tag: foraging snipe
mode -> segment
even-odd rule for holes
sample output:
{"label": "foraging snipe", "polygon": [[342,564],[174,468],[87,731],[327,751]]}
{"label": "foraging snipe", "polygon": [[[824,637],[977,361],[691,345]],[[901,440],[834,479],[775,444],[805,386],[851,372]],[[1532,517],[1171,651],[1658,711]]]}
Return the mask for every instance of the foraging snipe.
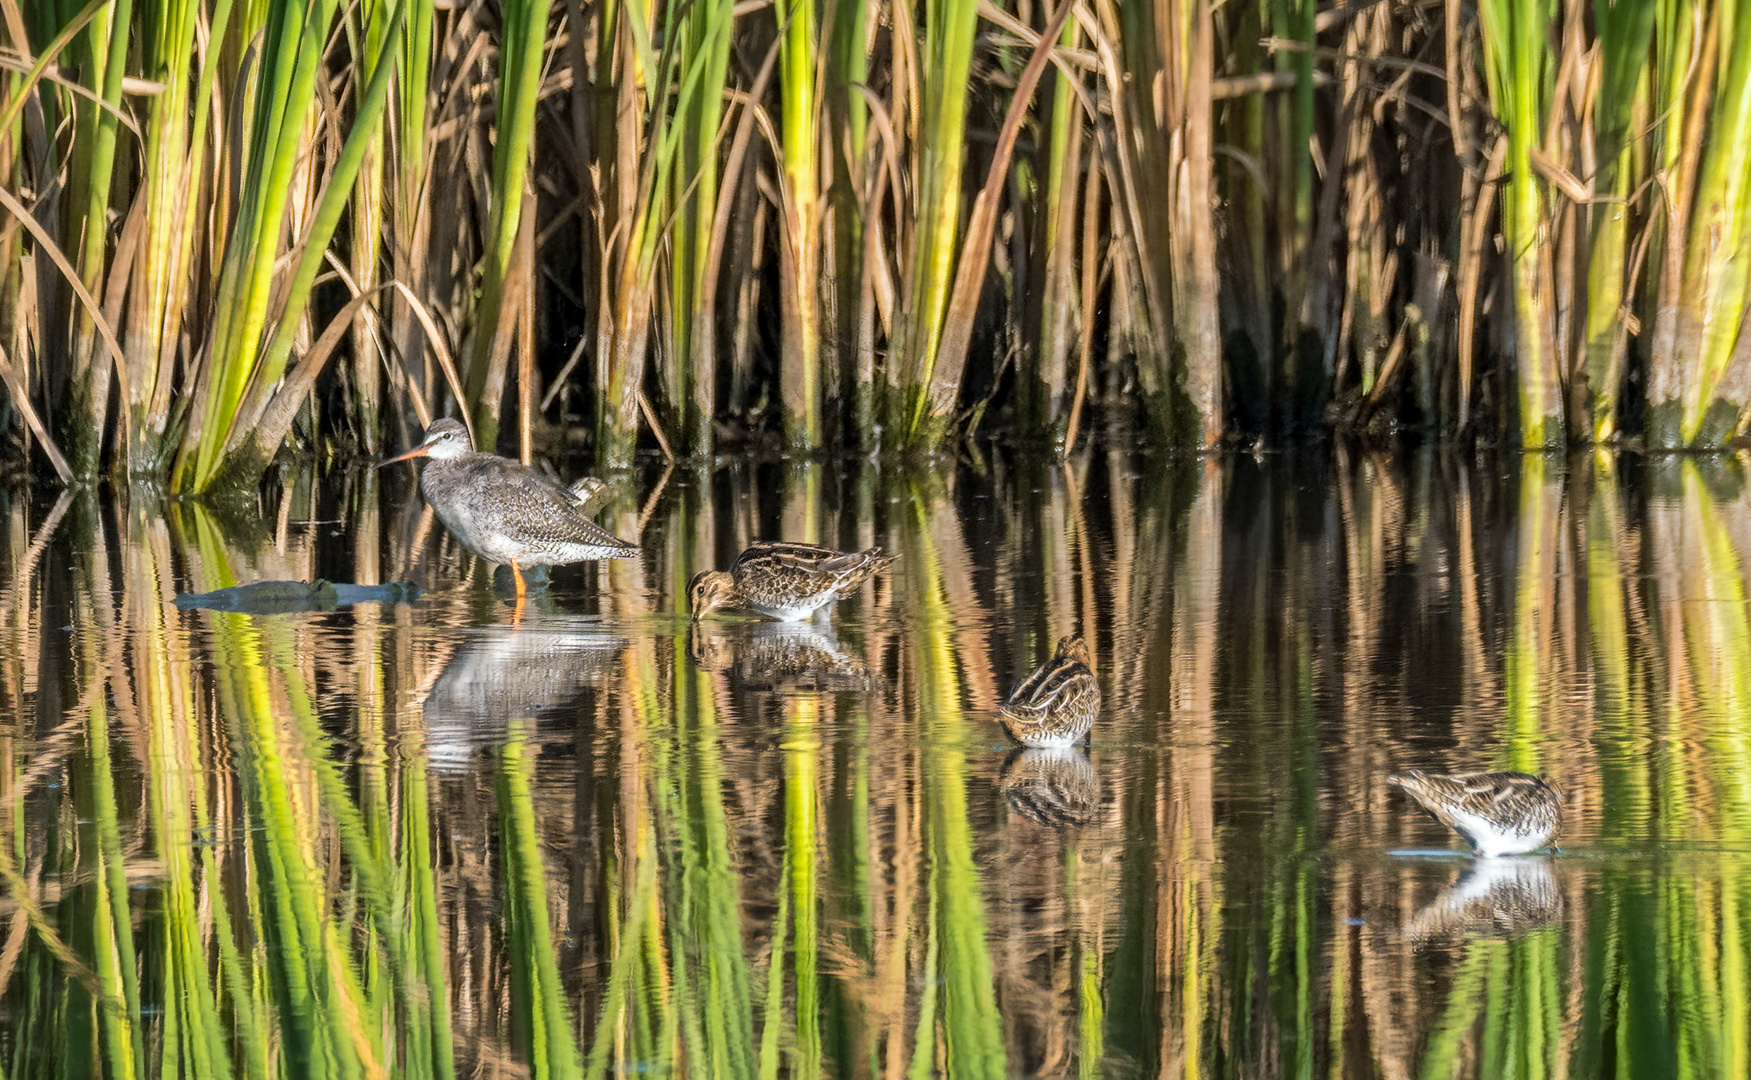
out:
{"label": "foraging snipe", "polygon": [[379,463],[384,465],[417,457],[429,458],[420,480],[421,493],[450,532],[472,553],[491,562],[508,565],[514,578],[519,612],[527,591],[520,567],[560,565],[583,561],[637,556],[639,546],[619,539],[583,516],[592,488],[569,488],[515,461],[473,449],[466,427],[456,419],[442,418],[431,423],[418,447]]}
{"label": "foraging snipe", "polygon": [[1547,847],[1562,825],[1562,796],[1541,777],[1515,772],[1477,772],[1442,775],[1413,770],[1388,777],[1388,782],[1403,789],[1438,820],[1457,831],[1481,856],[1519,855]]}
{"label": "foraging snipe", "polygon": [[701,571],[689,583],[688,594],[693,620],[721,607],[747,607],[780,621],[799,621],[816,616],[873,574],[887,567],[895,557],[884,555],[879,547],[849,553],[811,544],[761,540],[743,551],[728,571]]}
{"label": "foraging snipe", "polygon": [[1099,711],[1100,689],[1093,673],[1089,648],[1080,634],[1073,634],[1060,639],[1054,656],[1033,671],[1013,688],[999,710],[998,718],[1013,739],[1026,747],[1059,747],[1073,745],[1087,734]]}

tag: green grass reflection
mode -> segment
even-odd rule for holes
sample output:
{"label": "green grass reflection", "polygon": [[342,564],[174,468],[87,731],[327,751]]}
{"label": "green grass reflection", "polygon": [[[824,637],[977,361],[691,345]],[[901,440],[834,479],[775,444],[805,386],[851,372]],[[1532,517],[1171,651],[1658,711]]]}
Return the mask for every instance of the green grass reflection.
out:
{"label": "green grass reflection", "polygon": [[[1309,477],[1287,462],[1201,459],[1167,466],[1118,454],[1047,467],[986,458],[946,478],[727,467],[714,501],[700,476],[648,510],[646,562],[555,589],[513,634],[484,584],[433,558],[431,594],[413,606],[292,617],[180,611],[170,597],[259,577],[317,578],[320,533],[242,536],[196,506],[0,505],[0,1076],[13,1077],[881,1076],[1716,1077],[1751,1071],[1751,730],[1751,491],[1736,460],[1514,457],[1503,485],[1438,454],[1409,470],[1346,451]],[[826,542],[892,545],[901,562],[841,607],[830,636],[782,637],[755,621],[711,620],[698,649],[675,605],[688,575],[779,519]],[[1093,639],[1106,705],[1081,769],[1099,781],[1080,826],[1043,825],[1007,798],[1007,743],[991,717],[1006,688],[1071,627]],[[1383,782],[1405,766],[1547,771],[1568,798],[1563,853],[1490,878]],[[510,649],[569,641],[567,695],[464,716],[470,755],[444,758],[434,685],[475,644]],[[830,669],[752,670],[736,651],[805,642]],[[312,483],[284,491],[278,521],[325,521]],[[413,534],[385,512],[385,577],[414,563],[395,538]]]}

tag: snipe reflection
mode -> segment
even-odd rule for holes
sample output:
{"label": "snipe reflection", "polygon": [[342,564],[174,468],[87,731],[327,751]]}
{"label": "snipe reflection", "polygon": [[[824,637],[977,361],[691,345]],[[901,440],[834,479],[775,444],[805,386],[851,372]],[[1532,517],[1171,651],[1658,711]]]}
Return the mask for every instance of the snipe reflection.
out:
{"label": "snipe reflection", "polygon": [[1005,758],[998,780],[998,788],[1012,809],[1028,820],[1047,827],[1082,826],[1094,821],[1099,805],[1100,787],[1098,774],[1085,751],[1078,746],[1051,748],[1017,748]]}
{"label": "snipe reflection", "polygon": [[1537,856],[1470,859],[1459,877],[1416,913],[1403,932],[1415,944],[1480,937],[1515,937],[1555,921],[1563,912],[1563,897],[1550,858]]}
{"label": "snipe reflection", "polygon": [[737,684],[746,689],[828,692],[869,690],[876,686],[863,657],[855,651],[842,647],[835,627],[824,619],[802,622],[741,622],[694,621],[688,631],[688,652],[693,661],[703,670],[734,676]]}

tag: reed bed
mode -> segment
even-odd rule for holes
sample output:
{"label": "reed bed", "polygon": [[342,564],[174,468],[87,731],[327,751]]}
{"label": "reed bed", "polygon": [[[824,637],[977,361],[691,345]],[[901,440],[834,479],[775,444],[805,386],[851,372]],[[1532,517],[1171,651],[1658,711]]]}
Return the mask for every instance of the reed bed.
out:
{"label": "reed bed", "polygon": [[692,457],[751,438],[792,448],[936,451],[981,428],[1068,449],[1096,418],[1172,447],[1287,440],[1335,430],[1400,430],[1537,447],[1633,438],[1655,448],[1719,448],[1739,435],[1751,406],[1751,334],[1745,333],[1751,214],[1751,35],[1734,0],[1588,5],[1522,0],[1463,5],[1067,1],[1053,4],[666,1],[648,6],[524,0],[436,7],[427,0],[240,5],[214,0],[17,4],[0,4],[0,363],[11,457],[76,482],[109,472],[194,493],[251,481],[284,449],[375,455],[437,413],[467,413],[484,444],[513,424],[525,456],[537,433],[575,431],[604,468],[626,467],[642,447]]}

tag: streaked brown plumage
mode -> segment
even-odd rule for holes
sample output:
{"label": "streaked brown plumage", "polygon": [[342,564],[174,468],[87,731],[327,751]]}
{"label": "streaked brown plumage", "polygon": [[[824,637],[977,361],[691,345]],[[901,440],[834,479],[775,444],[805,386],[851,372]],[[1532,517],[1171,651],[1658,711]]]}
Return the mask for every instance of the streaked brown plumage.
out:
{"label": "streaked brown plumage", "polygon": [[1526,854],[1549,845],[1562,824],[1562,797],[1541,777],[1515,772],[1474,772],[1444,775],[1414,770],[1388,777],[1388,782],[1403,789],[1438,820],[1457,831],[1481,856]]}
{"label": "streaked brown plumage", "polygon": [[703,571],[693,577],[687,590],[693,619],[722,607],[750,608],[782,622],[812,618],[894,561],[878,547],[850,553],[811,544],[760,540],[743,551],[728,571]]}
{"label": "streaked brown plumage", "polygon": [[1014,687],[999,710],[998,718],[1013,739],[1025,746],[1052,747],[1073,745],[1087,734],[1100,709],[1100,689],[1092,671],[1091,656],[1086,642],[1078,633],[1060,639],[1054,656],[1036,669]]}
{"label": "streaked brown plumage", "polygon": [[591,491],[580,482],[571,489],[517,461],[474,450],[465,427],[455,419],[443,418],[429,425],[419,447],[380,463],[384,465],[423,456],[429,459],[420,477],[421,492],[445,526],[469,551],[491,562],[510,566],[520,606],[527,591],[520,567],[560,565],[583,561],[637,556],[639,548],[610,534],[583,514]]}

